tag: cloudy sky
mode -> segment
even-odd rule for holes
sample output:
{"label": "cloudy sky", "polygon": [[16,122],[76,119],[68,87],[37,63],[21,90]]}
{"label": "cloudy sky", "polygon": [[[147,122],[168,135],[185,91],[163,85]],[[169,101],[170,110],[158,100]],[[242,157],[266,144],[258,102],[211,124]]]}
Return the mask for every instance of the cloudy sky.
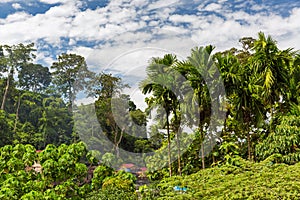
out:
{"label": "cloudy sky", "polygon": [[0,0],[0,44],[35,43],[38,50],[37,55],[37,61],[49,67],[59,54],[64,52],[80,54],[85,57],[90,69],[96,72],[104,70],[119,75],[130,77],[127,81],[135,84],[146,75],[144,70],[150,57],[162,55],[166,53],[175,53],[180,58],[185,58],[193,47],[211,44],[216,46],[218,50],[223,50],[234,46],[239,47],[238,39],[245,36],[255,37],[260,30],[277,40],[280,48],[292,47],[300,50],[300,1],[296,0],[190,0],[25,0]]}

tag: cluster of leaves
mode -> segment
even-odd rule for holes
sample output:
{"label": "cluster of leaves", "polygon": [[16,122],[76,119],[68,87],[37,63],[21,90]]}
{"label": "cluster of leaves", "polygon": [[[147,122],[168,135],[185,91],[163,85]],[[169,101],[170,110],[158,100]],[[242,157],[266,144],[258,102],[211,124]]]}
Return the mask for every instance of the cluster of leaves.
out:
{"label": "cluster of leaves", "polygon": [[[124,171],[123,170],[116,172],[111,168],[101,165],[97,166],[91,174],[91,168],[99,162],[94,156],[92,151],[87,151],[85,144],[81,142],[69,145],[63,144],[57,147],[51,144],[47,145],[45,149],[41,152],[37,153],[35,148],[31,145],[18,144],[14,146],[10,145],[6,145],[0,149],[0,199],[65,199],[69,198],[74,199],[108,199],[115,197],[130,199],[137,199],[135,188],[136,177],[132,174]],[[40,165],[39,170],[34,169],[39,163]]]}
{"label": "cluster of leaves", "polygon": [[[166,178],[157,183],[151,184],[153,185],[141,187],[140,190],[143,199],[296,199],[300,198],[299,194],[300,190],[299,177],[298,172],[300,172],[300,163],[290,166],[283,164],[276,163],[276,156],[272,156],[259,163],[252,162],[239,158],[232,164],[226,164],[203,170],[191,175],[185,176],[175,176],[170,178]],[[187,191],[175,191],[174,186],[186,187]]]}
{"label": "cluster of leaves", "polygon": [[88,199],[117,199],[119,200],[124,199],[133,200],[137,199],[137,195],[135,192],[135,187],[136,177],[132,174],[121,170],[117,172],[112,172],[114,171],[110,168],[105,166],[100,166],[96,168],[94,172],[94,176],[92,180],[92,185],[94,192],[90,193],[88,197]]}
{"label": "cluster of leaves", "polygon": [[277,125],[274,132],[272,132],[260,143],[256,147],[257,159],[262,160],[274,154],[278,154],[280,157],[282,162],[289,164],[294,164],[300,161],[300,151],[299,146],[300,138],[299,134],[300,130],[300,116],[291,115],[293,116],[286,116],[282,117],[280,125]]}
{"label": "cluster of leaves", "polygon": [[[1,148],[0,180],[0,199],[65,199],[67,198],[78,199],[84,198],[88,193],[92,191],[92,186],[88,182],[88,168],[86,164],[87,162],[90,167],[95,160],[87,150],[85,145],[81,141],[68,146],[64,144],[58,147],[49,144],[42,152],[37,153],[35,148],[31,145],[27,144],[27,145],[18,144],[14,146],[8,145]],[[36,171],[32,165],[37,163],[40,163],[41,167],[40,172]]]}
{"label": "cluster of leaves", "polygon": [[111,188],[109,189],[99,190],[92,193],[88,196],[88,199],[91,200],[97,200],[101,199],[110,200],[137,200],[138,198],[136,194],[132,192],[125,191],[121,189],[115,188]]}

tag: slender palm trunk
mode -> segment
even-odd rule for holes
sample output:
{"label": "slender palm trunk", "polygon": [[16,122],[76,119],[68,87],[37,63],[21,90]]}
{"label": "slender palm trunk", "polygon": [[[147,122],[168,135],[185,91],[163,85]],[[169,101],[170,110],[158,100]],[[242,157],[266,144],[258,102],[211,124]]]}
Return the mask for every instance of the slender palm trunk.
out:
{"label": "slender palm trunk", "polygon": [[247,131],[247,142],[248,156],[248,160],[252,160],[251,147],[251,142],[250,133],[251,132]]}
{"label": "slender palm trunk", "polygon": [[245,122],[246,126],[246,130],[245,130],[246,132],[247,146],[248,160],[252,160],[251,145],[250,127],[250,116],[247,112],[245,115],[244,121],[245,119],[246,124]]}
{"label": "slender palm trunk", "polygon": [[178,172],[181,177],[181,155],[180,142],[180,138],[179,134],[181,133],[177,132],[177,144],[178,148],[177,152],[178,156],[177,155],[178,159]]}
{"label": "slender palm trunk", "polygon": [[166,116],[167,120],[167,129],[168,145],[168,157],[169,173],[170,177],[172,176],[172,172],[171,161],[171,148],[170,144],[171,146],[170,142],[171,144],[170,138],[170,134],[169,119],[169,114],[168,112]]}
{"label": "slender palm trunk", "polygon": [[178,120],[177,115],[175,110],[174,116],[175,120],[175,130],[177,142],[177,146],[178,150],[177,151],[178,167],[178,172],[181,177],[182,172],[181,174],[181,151],[180,147],[181,149],[180,140],[180,132],[178,126]]}
{"label": "slender palm trunk", "polygon": [[[205,162],[204,147],[204,140],[203,125],[201,125],[201,111],[199,106],[198,110],[200,119],[199,120],[198,129],[201,135],[200,136],[201,142],[200,140],[201,144],[201,148],[199,153],[199,155],[201,151],[202,170],[203,169],[205,169]],[[199,92],[197,95],[198,97],[199,105],[202,105],[201,99],[201,95]]]}

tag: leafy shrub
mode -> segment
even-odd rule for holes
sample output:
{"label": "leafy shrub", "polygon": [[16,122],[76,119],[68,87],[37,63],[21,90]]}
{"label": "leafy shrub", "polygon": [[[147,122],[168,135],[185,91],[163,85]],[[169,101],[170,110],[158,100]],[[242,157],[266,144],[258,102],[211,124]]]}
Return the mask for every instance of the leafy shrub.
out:
{"label": "leafy shrub", "polygon": [[136,200],[138,199],[137,195],[133,192],[126,191],[116,188],[109,188],[111,189],[98,190],[90,194],[86,199],[93,200],[98,200],[102,199],[109,200]]}
{"label": "leafy shrub", "polygon": [[108,177],[112,176],[113,172],[113,169],[103,165],[98,166],[94,171],[93,174],[92,184],[92,188],[95,190],[101,189],[104,179]]}
{"label": "leafy shrub", "polygon": [[[203,170],[191,175],[182,177],[176,176],[164,179],[148,187],[141,188],[141,194],[143,199],[215,199],[300,199],[300,179],[299,175],[300,171],[300,163],[291,166],[284,164],[275,163],[276,156],[259,163],[254,163],[240,159],[237,166],[228,164],[221,166]],[[186,187],[187,191],[186,192],[174,190],[174,186]]]}

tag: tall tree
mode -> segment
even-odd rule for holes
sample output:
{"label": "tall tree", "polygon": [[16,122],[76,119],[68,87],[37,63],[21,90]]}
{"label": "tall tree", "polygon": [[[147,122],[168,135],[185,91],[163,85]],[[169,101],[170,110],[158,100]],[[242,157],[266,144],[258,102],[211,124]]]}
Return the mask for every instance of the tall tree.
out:
{"label": "tall tree", "polygon": [[21,88],[35,92],[40,92],[44,90],[50,85],[51,81],[51,74],[48,67],[43,67],[42,65],[38,64],[28,63],[30,64],[25,64],[20,67],[20,70],[18,75],[19,85]]}
{"label": "tall tree", "polygon": [[274,113],[274,105],[279,102],[281,98],[285,98],[284,94],[288,89],[288,74],[289,66],[292,61],[293,53],[292,49],[280,50],[277,46],[276,41],[271,38],[271,36],[266,36],[261,31],[258,35],[258,39],[255,41],[252,49],[254,52],[249,61],[251,69],[253,74],[257,74],[257,85],[261,86],[259,91],[264,100],[264,104],[268,109],[271,114]]}
{"label": "tall tree", "polygon": [[142,92],[145,94],[151,93],[151,97],[147,98],[147,103],[149,108],[152,108],[160,104],[164,108],[166,115],[165,126],[167,130],[168,154],[169,175],[172,176],[171,157],[171,145],[170,122],[170,117],[171,113],[176,109],[171,106],[178,106],[179,104],[174,102],[178,101],[176,96],[172,90],[176,84],[175,81],[175,77],[170,74],[172,74],[170,70],[173,65],[177,62],[176,56],[170,54],[166,54],[163,58],[153,58],[150,64],[147,68],[147,79],[141,83]]}
{"label": "tall tree", "polygon": [[67,100],[68,104],[69,111],[72,111],[72,106],[76,97],[77,93],[87,87],[89,79],[93,77],[94,73],[88,70],[85,58],[79,55],[73,54],[62,54],[58,57],[58,61],[53,63],[51,67],[54,71],[52,74],[53,76],[53,81],[56,85],[58,90],[61,92],[63,97]]}
{"label": "tall tree", "polygon": [[[126,87],[128,87],[128,85],[122,83],[121,78],[112,76],[112,74],[100,73],[95,76],[90,82],[88,89],[88,95],[97,98],[97,101],[95,102],[96,114],[104,134],[113,144],[113,150],[118,158],[119,156],[119,147],[126,149],[126,142],[127,138],[125,136],[125,127],[126,119],[128,122],[129,103],[127,107],[125,102],[128,102],[128,96],[122,94],[121,91]],[[118,112],[119,116],[114,116],[114,112]]]}
{"label": "tall tree", "polygon": [[245,49],[241,51],[234,51],[232,52],[226,51],[222,53],[218,53],[215,55],[217,62],[216,62],[221,72],[223,78],[227,93],[228,105],[229,110],[228,114],[232,117],[238,122],[239,126],[239,130],[234,130],[236,135],[238,131],[241,132],[240,139],[246,139],[247,143],[247,149],[248,159],[252,159],[253,153],[251,134],[253,127],[257,127],[262,122],[265,117],[265,108],[263,104],[262,98],[260,97],[261,87],[257,82],[262,76],[251,69],[251,60],[252,56],[248,50],[249,49]]}
{"label": "tall tree", "polygon": [[[200,134],[200,139],[202,142],[200,151],[202,163],[202,168],[205,169],[205,161],[204,146],[205,128],[209,123],[211,116],[211,100],[206,80],[207,81],[212,81],[214,77],[216,72],[213,68],[212,52],[214,47],[210,45],[205,47],[196,48],[192,49],[191,54],[185,62],[181,62],[177,64],[176,68],[188,81],[194,92],[191,95],[194,102],[195,100],[198,107],[194,108],[190,105],[185,106],[184,109],[188,110],[187,113],[197,113],[197,115],[192,114],[191,115],[193,121],[198,121],[198,131]],[[194,119],[198,115],[201,119]]]}
{"label": "tall tree", "polygon": [[88,96],[98,98],[96,99],[103,98],[101,99],[108,98],[112,98],[113,96],[121,93],[122,89],[129,87],[128,85],[123,83],[121,79],[121,78],[113,76],[112,74],[108,74],[103,72],[102,73],[96,74],[89,82],[87,89]]}
{"label": "tall tree", "polygon": [[9,91],[10,86],[12,81],[14,80],[14,76],[17,70],[18,71],[22,65],[25,65],[32,61],[35,57],[36,56],[32,53],[35,51],[33,43],[27,45],[21,44],[9,46],[10,45],[0,45],[0,71],[8,74],[6,80],[6,84],[4,94],[2,100],[1,109],[3,110],[5,109],[5,105]]}

